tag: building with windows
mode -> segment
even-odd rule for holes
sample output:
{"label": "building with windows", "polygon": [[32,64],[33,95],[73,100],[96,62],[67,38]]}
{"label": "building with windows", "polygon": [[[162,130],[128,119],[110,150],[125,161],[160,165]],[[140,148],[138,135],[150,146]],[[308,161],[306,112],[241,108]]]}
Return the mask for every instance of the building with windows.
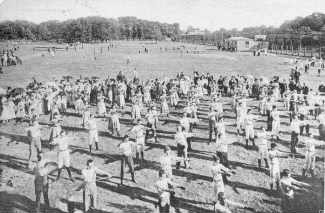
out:
{"label": "building with windows", "polygon": [[202,43],[204,39],[204,31],[202,31],[196,28],[192,29],[194,30],[188,31],[185,33],[180,35],[180,40],[183,42],[198,43]]}
{"label": "building with windows", "polygon": [[225,47],[230,50],[237,51],[249,51],[253,49],[257,44],[257,42],[252,39],[243,37],[231,37],[225,40]]}

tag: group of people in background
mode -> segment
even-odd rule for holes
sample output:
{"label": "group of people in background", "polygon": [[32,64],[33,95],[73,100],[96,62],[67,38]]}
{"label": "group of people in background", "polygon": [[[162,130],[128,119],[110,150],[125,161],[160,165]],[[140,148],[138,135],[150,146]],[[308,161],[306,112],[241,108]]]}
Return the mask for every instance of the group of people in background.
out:
{"label": "group of people in background", "polygon": [[[243,139],[245,147],[249,150],[253,147],[258,149],[257,167],[261,169],[263,163],[270,174],[269,186],[271,190],[278,190],[282,198],[282,207],[289,212],[292,207],[296,188],[310,186],[291,178],[288,168],[282,168],[280,158],[298,155],[296,147],[300,142],[306,145],[305,164],[301,166],[302,175],[315,177],[315,147],[323,143],[325,139],[325,99],[320,92],[311,88],[302,82],[298,64],[304,62],[296,61],[296,65],[288,79],[275,76],[271,79],[261,78],[249,75],[225,75],[215,76],[209,73],[201,74],[196,70],[191,77],[179,72],[175,78],[142,80],[136,75],[130,80],[121,72],[114,78],[101,79],[96,77],[88,78],[82,77],[75,79],[69,76],[50,82],[39,82],[35,79],[25,88],[16,89],[9,88],[6,95],[1,98],[0,111],[0,121],[4,124],[13,120],[18,124],[27,121],[30,125],[27,130],[30,145],[29,166],[35,173],[36,213],[40,212],[40,198],[43,193],[45,203],[49,206],[47,176],[52,170],[47,169],[48,162],[44,157],[44,149],[42,148],[39,118],[44,115],[49,115],[50,135],[49,146],[58,146],[57,180],[59,180],[62,169],[66,169],[71,181],[75,181],[70,168],[70,159],[69,145],[71,138],[63,129],[62,118],[67,113],[72,112],[82,117],[82,122],[75,125],[88,130],[89,155],[99,149],[97,119],[107,119],[107,132],[122,139],[117,148],[121,154],[121,163],[120,184],[124,185],[125,166],[128,165],[132,180],[136,184],[135,163],[142,167],[145,161],[145,146],[151,143],[159,143],[158,131],[160,118],[177,120],[174,139],[177,150],[174,157],[169,146],[165,145],[163,153],[159,158],[160,168],[156,184],[159,212],[169,212],[173,197],[173,187],[182,187],[173,181],[172,168],[181,169],[182,163],[185,170],[190,168],[189,153],[193,151],[192,145],[195,135],[193,130],[204,121],[199,115],[198,111],[203,100],[209,100],[209,112],[207,112],[209,143],[214,145],[213,163],[210,168],[215,212],[230,212],[228,205],[233,205],[243,209],[249,207],[226,199],[224,186],[227,182],[227,176],[235,173],[228,163],[228,147],[232,142],[227,141],[226,130],[231,122],[226,120],[224,107],[225,103],[224,99],[231,99],[232,111],[235,115],[235,123],[238,140]],[[90,158],[82,171],[83,181],[84,212],[97,207],[96,173],[113,177],[109,172],[98,169]],[[290,125],[290,155],[283,153],[276,148],[283,135],[281,131],[283,116],[289,116]],[[129,104],[131,110],[132,128],[122,135],[120,120]],[[314,122],[318,122],[319,140],[314,138],[315,134],[311,127]],[[266,118],[266,124],[260,130],[256,130],[258,119]],[[253,112],[252,102],[258,102],[258,114]],[[181,116],[177,117],[172,115],[171,110],[181,110]]]}
{"label": "group of people in background", "polygon": [[6,67],[12,65],[22,64],[22,62],[21,58],[17,56],[16,51],[19,50],[19,46],[15,46],[15,47],[7,49],[2,49],[2,51],[0,51],[0,58],[1,64],[0,69],[2,73],[2,67]]}

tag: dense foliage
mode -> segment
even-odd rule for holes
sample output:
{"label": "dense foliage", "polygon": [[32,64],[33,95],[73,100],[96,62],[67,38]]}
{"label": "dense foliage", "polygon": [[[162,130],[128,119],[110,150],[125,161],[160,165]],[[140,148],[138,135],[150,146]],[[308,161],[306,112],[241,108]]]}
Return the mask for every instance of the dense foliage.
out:
{"label": "dense foliage", "polygon": [[38,24],[25,21],[7,21],[0,23],[0,39],[18,39],[41,40],[59,40],[69,42],[79,41],[84,42],[109,40],[114,39],[151,39],[160,40],[166,38],[175,39],[180,33],[179,23],[169,24],[143,20],[132,17],[121,17],[117,19],[109,19],[101,17],[85,17],[61,22],[57,21],[49,21]]}
{"label": "dense foliage", "polygon": [[[305,17],[298,17],[290,21],[286,21],[281,25],[277,28],[272,26],[268,27],[264,25],[255,27],[247,27],[240,30],[236,29],[236,28],[228,30],[222,28],[213,32],[205,30],[202,38],[203,42],[214,42],[222,40],[228,38],[232,36],[242,36],[247,37],[253,39],[255,35],[263,34],[264,35],[268,35],[269,38],[276,36],[279,38],[287,37],[287,39],[293,38],[296,39],[300,36],[303,37],[309,35],[314,34],[318,32],[324,41],[325,25],[325,14],[321,13],[314,13],[310,15]],[[186,31],[191,31],[193,27],[189,27]],[[319,39],[314,37],[312,39]]]}
{"label": "dense foliage", "polygon": [[[167,38],[174,40],[178,39],[182,33],[178,23],[170,24],[137,19],[136,17],[121,17],[117,19],[111,19],[100,17],[85,17],[61,22],[57,21],[49,21],[38,24],[25,21],[6,21],[0,23],[0,39],[18,39],[41,40],[50,40],[70,42],[80,41],[82,42],[99,41],[119,39],[141,39],[139,40],[152,39],[159,40]],[[278,28],[265,26],[253,27],[247,27],[240,30],[235,29],[227,30],[222,28],[213,32],[205,30],[202,37],[202,42],[208,43],[220,41],[231,36],[243,36],[251,38],[258,34],[264,34],[269,35],[269,38],[274,39],[284,38],[291,39],[295,39],[299,38],[302,42],[309,43],[313,40],[323,41],[325,32],[325,14],[321,13],[314,13],[305,17],[298,17],[293,20],[286,21]],[[307,37],[304,35],[311,35],[312,32],[319,32],[318,36]],[[194,29],[189,27],[187,33]]]}

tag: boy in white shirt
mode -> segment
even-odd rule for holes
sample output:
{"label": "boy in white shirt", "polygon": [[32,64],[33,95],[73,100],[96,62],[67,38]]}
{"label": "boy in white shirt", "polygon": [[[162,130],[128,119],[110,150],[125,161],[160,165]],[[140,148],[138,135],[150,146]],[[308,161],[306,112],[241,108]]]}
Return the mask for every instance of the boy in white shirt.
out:
{"label": "boy in white shirt", "polygon": [[133,151],[132,153],[133,147],[137,144],[133,143],[135,142],[129,141],[129,136],[127,135],[125,135],[122,142],[118,146],[120,149],[122,154],[121,165],[121,174],[120,178],[121,182],[121,185],[123,185],[123,181],[124,175],[125,164],[127,164],[131,173],[132,180],[135,184],[136,183],[135,178],[134,170],[133,155]]}

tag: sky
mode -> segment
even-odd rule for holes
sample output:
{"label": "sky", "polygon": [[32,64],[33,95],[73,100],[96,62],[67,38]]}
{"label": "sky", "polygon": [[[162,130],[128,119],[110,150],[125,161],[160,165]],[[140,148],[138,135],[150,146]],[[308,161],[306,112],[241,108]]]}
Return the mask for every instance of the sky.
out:
{"label": "sky", "polygon": [[298,16],[307,16],[314,12],[325,12],[325,0],[0,0],[0,20],[10,20],[23,19],[37,23],[51,19],[62,20],[73,18],[96,15],[111,18],[116,18],[122,16],[134,16],[143,19],[171,23],[180,23],[181,29],[185,29],[190,25],[201,29],[216,30],[222,28],[230,29],[234,28],[241,29],[244,27],[265,25],[277,27],[286,20],[293,19]]}

